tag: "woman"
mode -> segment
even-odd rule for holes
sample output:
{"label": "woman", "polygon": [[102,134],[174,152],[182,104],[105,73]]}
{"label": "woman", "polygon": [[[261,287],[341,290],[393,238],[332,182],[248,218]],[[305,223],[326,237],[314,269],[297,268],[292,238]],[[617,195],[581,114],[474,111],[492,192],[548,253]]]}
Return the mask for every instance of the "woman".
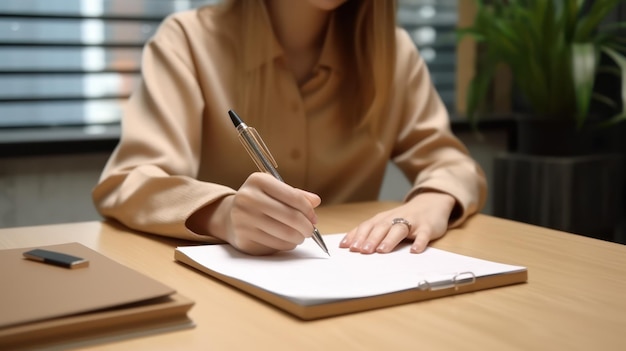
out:
{"label": "woman", "polygon": [[[142,82],[128,102],[122,122],[122,137],[93,192],[94,203],[103,216],[114,218],[134,229],[164,235],[211,242],[227,242],[243,252],[261,255],[294,248],[311,235],[316,219],[314,210],[323,200],[327,204],[377,199],[387,162],[392,159],[415,184],[401,206],[377,215],[349,231],[339,246],[359,253],[389,252],[405,239],[412,240],[411,252],[421,253],[430,241],[444,235],[448,228],[458,225],[484,205],[486,188],[483,172],[468,154],[467,150],[450,132],[447,112],[431,83],[428,71],[407,34],[395,26],[395,1],[370,0],[234,0],[218,6],[209,6],[169,16],[145,47],[142,64]],[[248,124],[257,128],[277,161],[286,184],[258,171],[240,143],[227,111],[236,110]]]}

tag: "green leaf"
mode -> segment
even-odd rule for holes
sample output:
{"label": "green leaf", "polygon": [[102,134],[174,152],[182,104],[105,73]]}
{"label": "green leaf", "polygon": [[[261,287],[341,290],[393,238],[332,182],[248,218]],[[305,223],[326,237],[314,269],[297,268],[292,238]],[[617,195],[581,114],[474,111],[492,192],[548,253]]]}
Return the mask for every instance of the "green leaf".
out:
{"label": "green leaf", "polygon": [[581,9],[584,3],[584,0],[579,0],[575,1],[566,1],[562,2],[563,4],[563,22],[564,33],[563,33],[566,42],[570,42],[574,37],[578,24],[578,19],[580,15]]}
{"label": "green leaf", "polygon": [[609,120],[599,123],[598,128],[606,128],[622,122],[626,121],[626,113],[622,113],[617,115],[610,118]]}
{"label": "green leaf", "polygon": [[484,61],[487,62],[480,66],[475,75],[470,82],[467,93],[466,100],[467,119],[470,121],[473,126],[476,126],[478,119],[478,110],[483,102],[484,102],[492,80],[497,62],[492,59]]}
{"label": "green leaf", "polygon": [[622,76],[622,71],[620,68],[611,66],[598,66],[595,73],[599,74],[603,73],[610,74],[619,78]]}
{"label": "green leaf", "polygon": [[612,108],[616,108],[618,106],[616,102],[614,100],[607,96],[599,93],[593,93],[592,95],[592,99],[599,102],[604,104]]}
{"label": "green leaf", "polygon": [[455,31],[457,36],[457,44],[461,41],[467,37],[471,37],[472,38],[478,42],[484,41],[485,40],[485,36],[480,32],[474,29],[470,28],[460,28]]}
{"label": "green leaf", "polygon": [[619,52],[626,52],[626,45],[623,45],[618,43],[614,41],[613,41],[599,46],[605,46],[610,48]]}
{"label": "green leaf", "polygon": [[597,30],[601,22],[622,0],[595,0],[588,11],[581,20],[575,38],[576,41],[583,41],[588,40],[592,36],[593,32]]}
{"label": "green leaf", "polygon": [[574,44],[572,47],[572,71],[576,94],[576,100],[577,112],[576,119],[578,127],[581,127],[584,122],[588,112],[596,73],[596,68],[598,57],[594,45],[589,43],[583,44]]}
{"label": "green leaf", "polygon": [[626,115],[626,57],[620,53],[608,47],[602,47],[601,50],[605,53],[614,61],[617,66],[621,71],[621,94],[622,112],[618,115],[618,119],[623,118],[622,116]]}

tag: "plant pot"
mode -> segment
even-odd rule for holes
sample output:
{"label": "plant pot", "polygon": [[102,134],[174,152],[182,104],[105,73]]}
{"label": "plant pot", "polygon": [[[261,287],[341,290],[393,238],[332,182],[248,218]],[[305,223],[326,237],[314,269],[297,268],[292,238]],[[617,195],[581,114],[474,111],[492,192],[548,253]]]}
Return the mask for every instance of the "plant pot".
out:
{"label": "plant pot", "polygon": [[587,125],[582,128],[578,128],[575,124],[573,118],[568,119],[540,118],[528,116],[521,116],[517,119],[516,128],[516,151],[521,154],[540,156],[577,156],[601,153],[609,151],[612,144],[613,134],[610,129],[602,129]]}
{"label": "plant pot", "polygon": [[622,217],[622,192],[624,184],[624,157],[620,154],[600,154],[581,156],[567,156],[553,157],[508,153],[497,156],[494,160],[494,180],[492,196],[495,216],[501,217],[614,242],[617,229]]}
{"label": "plant pot", "polygon": [[493,197],[494,215],[533,224],[611,241],[615,240],[616,229],[623,217],[624,181],[623,175],[626,168],[623,144],[624,129],[618,127],[594,128],[592,122],[580,129],[576,127],[573,120],[542,119],[526,115],[518,116],[516,127],[516,147],[514,152],[498,156],[494,161],[494,176]]}

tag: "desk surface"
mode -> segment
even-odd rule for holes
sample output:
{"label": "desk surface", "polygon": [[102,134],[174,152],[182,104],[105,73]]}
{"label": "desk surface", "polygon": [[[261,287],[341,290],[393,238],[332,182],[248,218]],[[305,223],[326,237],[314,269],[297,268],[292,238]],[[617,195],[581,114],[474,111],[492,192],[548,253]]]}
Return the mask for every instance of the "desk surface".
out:
{"label": "desk surface", "polygon": [[[433,243],[434,247],[475,257],[528,267],[529,275],[528,283],[308,322],[301,321],[257,299],[174,261],[174,248],[189,242],[130,232],[110,223],[90,222],[30,227],[0,229],[0,248],[13,248],[73,242],[80,242],[128,266],[164,282],[196,302],[190,313],[197,326],[193,329],[166,333],[93,346],[93,349],[124,350],[379,350],[620,350],[626,349],[626,246],[478,214],[470,219],[464,227],[450,231],[445,237]],[[322,208],[318,210],[319,228],[323,233],[345,232],[358,222],[376,212],[391,207],[394,203],[364,203]]]}

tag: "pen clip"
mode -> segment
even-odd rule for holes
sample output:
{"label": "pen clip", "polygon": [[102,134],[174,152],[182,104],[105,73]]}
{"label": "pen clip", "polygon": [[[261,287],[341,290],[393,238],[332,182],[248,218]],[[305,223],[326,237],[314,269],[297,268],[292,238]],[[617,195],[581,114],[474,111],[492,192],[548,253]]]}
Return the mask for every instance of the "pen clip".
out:
{"label": "pen clip", "polygon": [[252,138],[256,144],[261,148],[258,150],[262,155],[257,155],[256,151],[252,149],[252,145],[247,141],[243,133],[239,133],[239,138],[246,150],[248,152],[258,168],[267,172],[272,173],[271,169],[267,169],[267,166],[260,160],[258,156],[263,157],[268,161],[269,161],[274,168],[278,168],[277,164],[266,145],[254,127],[247,127],[245,131],[248,137]]}

